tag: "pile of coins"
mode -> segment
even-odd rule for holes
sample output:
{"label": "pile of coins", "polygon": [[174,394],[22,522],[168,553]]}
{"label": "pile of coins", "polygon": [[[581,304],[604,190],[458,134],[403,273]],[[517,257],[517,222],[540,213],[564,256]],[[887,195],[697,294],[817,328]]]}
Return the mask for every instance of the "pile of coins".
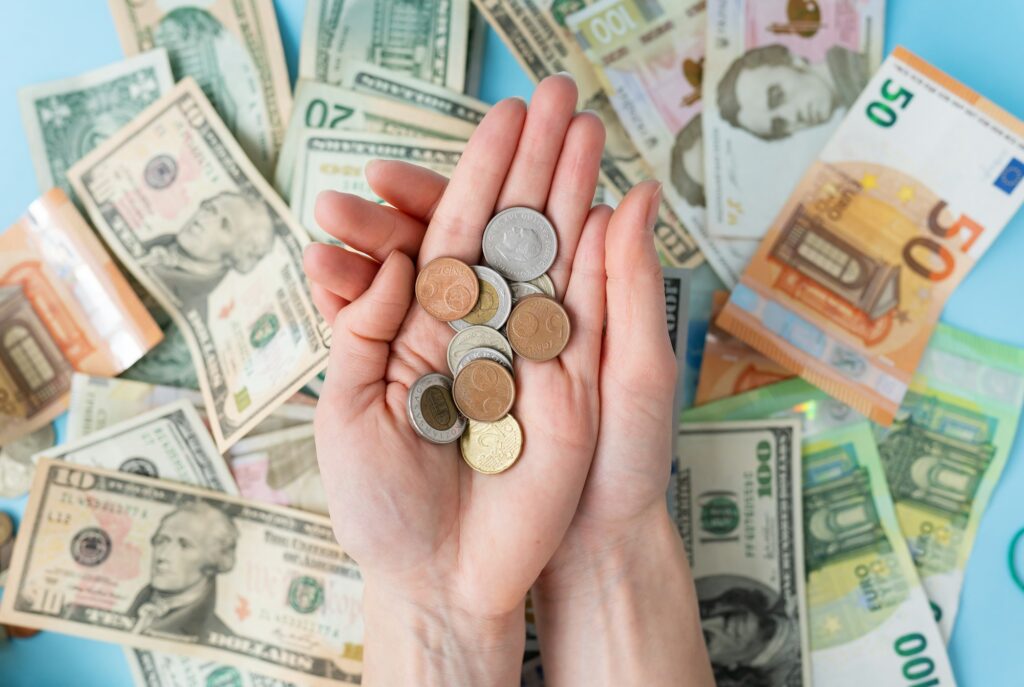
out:
{"label": "pile of coins", "polygon": [[460,439],[461,454],[468,465],[481,473],[494,474],[507,470],[519,457],[523,444],[522,430],[510,411],[517,397],[513,363],[515,356],[538,362],[552,360],[566,347],[571,332],[567,313],[555,297],[554,285],[547,273],[557,255],[557,236],[548,218],[531,208],[515,207],[500,212],[491,219],[483,234],[483,253],[487,266],[470,266],[452,257],[437,258],[423,268],[416,280],[416,300],[430,316],[448,323],[456,332],[447,349],[447,361],[452,377],[437,373],[426,374],[411,386],[408,401],[409,419],[418,435],[434,443],[450,443]]}

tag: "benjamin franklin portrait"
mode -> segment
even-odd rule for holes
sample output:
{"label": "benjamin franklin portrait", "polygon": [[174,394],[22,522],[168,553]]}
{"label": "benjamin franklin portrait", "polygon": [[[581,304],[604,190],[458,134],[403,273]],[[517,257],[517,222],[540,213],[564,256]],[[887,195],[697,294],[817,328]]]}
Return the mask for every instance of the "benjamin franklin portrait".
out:
{"label": "benjamin franklin portrait", "polygon": [[849,108],[866,85],[870,77],[867,59],[864,55],[840,46],[830,47],[823,62],[813,63],[794,54],[784,45],[774,44],[752,49],[733,62],[717,86],[717,103],[721,116],[732,125],[767,141],[783,139],[801,130],[821,125],[830,120],[837,110]]}

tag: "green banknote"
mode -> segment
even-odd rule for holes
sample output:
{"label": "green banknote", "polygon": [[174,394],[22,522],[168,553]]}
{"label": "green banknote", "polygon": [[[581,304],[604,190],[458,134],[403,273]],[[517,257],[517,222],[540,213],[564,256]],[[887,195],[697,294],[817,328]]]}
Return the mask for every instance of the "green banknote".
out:
{"label": "green banknote", "polygon": [[880,684],[905,684],[920,687],[955,684],[944,642],[931,613],[928,600],[904,541],[869,421],[798,378],[685,411],[682,415],[684,432],[689,423],[771,417],[800,417],[804,423],[802,454],[803,533],[811,667],[814,685],[862,685],[865,675],[881,680]]}
{"label": "green banknote", "polygon": [[940,629],[947,642],[953,630],[966,566],[982,516],[1006,463],[1024,404],[1024,349],[1005,345],[940,323],[932,337],[891,428],[875,428],[880,451],[896,507],[897,516],[933,608]]}
{"label": "green banknote", "polygon": [[93,148],[121,128],[172,87],[174,81],[165,49],[155,49],[128,59],[70,78],[25,87],[18,91],[18,100],[40,191],[56,186],[73,198],[71,186],[66,177],[67,170]]}
{"label": "green banknote", "polygon": [[489,105],[475,98],[401,72],[396,72],[372,63],[352,61],[345,64],[342,71],[342,85],[356,92],[386,98],[393,101],[413,105],[422,110],[434,112],[459,121],[475,125],[481,121],[489,109]]}

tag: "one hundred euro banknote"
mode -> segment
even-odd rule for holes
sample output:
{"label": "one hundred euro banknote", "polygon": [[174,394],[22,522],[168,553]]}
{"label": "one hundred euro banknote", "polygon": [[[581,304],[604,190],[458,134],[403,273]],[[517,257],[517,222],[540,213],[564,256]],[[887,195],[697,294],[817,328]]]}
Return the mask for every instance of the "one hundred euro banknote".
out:
{"label": "one hundred euro banknote", "polygon": [[803,174],[838,126],[844,114],[856,111],[855,101],[881,62],[884,38],[885,0],[825,0],[799,1],[719,0],[708,3],[708,27],[704,87],[705,168],[708,226],[711,236],[761,239]]}
{"label": "one hundred euro banknote", "polygon": [[[952,685],[956,684],[942,637],[932,615],[926,594],[904,541],[870,423],[861,415],[798,378],[688,410],[683,415],[682,432],[689,424],[762,418],[798,418],[802,427],[802,451],[798,451],[802,477],[802,531],[812,685],[858,687],[867,675],[883,684]],[[770,665],[775,643],[767,640],[756,629],[768,625],[755,607],[742,609],[753,616],[745,631],[736,630],[730,641],[719,642],[723,653],[743,651],[756,655],[761,666]],[[743,677],[751,684],[791,684],[772,680],[756,683],[757,671]],[[712,640],[708,648],[714,663],[718,650]],[[737,621],[734,628],[746,627]]]}
{"label": "one hundred euro banknote", "polygon": [[186,79],[73,167],[68,177],[97,228],[122,263],[173,318],[189,345],[217,446],[223,452],[325,367],[331,330],[315,310],[302,267],[302,251],[309,238],[236,143],[194,80]]}
{"label": "one hundred euro banknote", "polygon": [[880,424],[891,424],[946,300],[982,254],[991,246],[1024,199],[1024,124],[982,97],[904,49],[897,49],[872,79],[775,219],[717,322],[722,328]]}

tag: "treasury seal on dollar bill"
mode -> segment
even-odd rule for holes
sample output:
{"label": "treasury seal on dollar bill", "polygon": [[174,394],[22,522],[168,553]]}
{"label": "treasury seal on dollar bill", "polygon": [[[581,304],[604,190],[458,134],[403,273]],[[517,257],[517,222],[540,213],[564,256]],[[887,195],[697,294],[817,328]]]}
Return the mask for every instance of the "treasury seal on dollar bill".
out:
{"label": "treasury seal on dollar bill", "polygon": [[525,282],[540,277],[550,268],[554,261],[558,247],[557,236],[551,223],[543,214],[526,207],[513,207],[500,212],[491,219],[484,232],[482,249],[487,263],[510,281]]}
{"label": "treasury seal on dollar bill", "polygon": [[441,444],[455,442],[466,429],[466,420],[459,412],[452,397],[452,379],[437,373],[430,373],[417,380],[410,389],[408,399],[408,411],[411,425],[420,436],[433,443]]}

